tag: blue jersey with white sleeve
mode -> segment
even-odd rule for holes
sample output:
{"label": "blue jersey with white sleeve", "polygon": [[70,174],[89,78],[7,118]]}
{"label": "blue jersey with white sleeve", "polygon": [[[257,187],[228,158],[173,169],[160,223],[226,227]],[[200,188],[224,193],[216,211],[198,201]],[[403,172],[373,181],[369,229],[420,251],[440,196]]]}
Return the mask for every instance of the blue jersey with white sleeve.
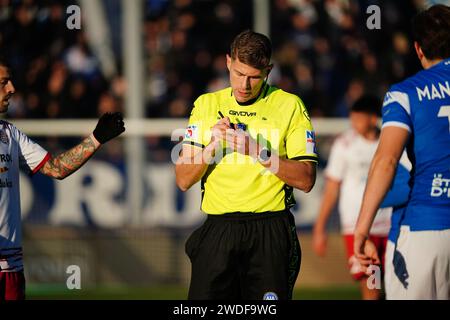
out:
{"label": "blue jersey with white sleeve", "polygon": [[386,94],[383,105],[383,127],[394,126],[404,128],[410,132],[407,148],[408,156],[412,164],[410,184],[411,191],[408,203],[404,211],[401,224],[410,226],[410,231],[450,229],[450,57],[435,65],[418,73],[402,82],[392,86]]}

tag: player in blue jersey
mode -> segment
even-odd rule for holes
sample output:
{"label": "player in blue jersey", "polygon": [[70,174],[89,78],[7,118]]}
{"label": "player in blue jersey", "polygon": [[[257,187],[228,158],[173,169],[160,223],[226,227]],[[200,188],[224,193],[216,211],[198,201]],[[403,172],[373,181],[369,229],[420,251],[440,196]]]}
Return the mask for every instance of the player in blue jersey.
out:
{"label": "player in blue jersey", "polygon": [[450,57],[450,7],[443,5],[435,5],[417,15],[412,22],[416,53],[424,69],[413,76],[400,83],[393,85],[386,94],[383,106],[383,125],[379,145],[373,159],[355,233],[354,251],[362,265],[379,264],[380,260],[372,243],[368,240],[367,235],[377,210],[391,184],[400,157],[405,146],[412,164],[409,184],[411,188],[407,204],[399,213],[397,224],[400,228],[393,259],[396,277],[401,281],[386,284],[393,287],[389,299],[450,299]]}
{"label": "player in blue jersey", "polygon": [[410,188],[408,184],[410,177],[411,164],[405,152],[403,152],[397,167],[396,173],[390,189],[386,195],[380,207],[392,207],[391,223],[386,246],[384,260],[384,286],[386,299],[393,299],[396,295],[396,290],[403,287],[402,283],[404,280],[404,266],[401,254],[396,249],[396,243],[400,230],[400,222],[403,216],[403,213],[409,198]]}

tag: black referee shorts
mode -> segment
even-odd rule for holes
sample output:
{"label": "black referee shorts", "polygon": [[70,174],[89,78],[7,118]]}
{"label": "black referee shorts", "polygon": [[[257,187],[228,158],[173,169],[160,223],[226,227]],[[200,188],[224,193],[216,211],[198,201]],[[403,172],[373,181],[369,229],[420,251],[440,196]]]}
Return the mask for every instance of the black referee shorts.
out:
{"label": "black referee shorts", "polygon": [[202,299],[234,299],[263,300],[264,296],[271,298],[276,297],[281,300],[291,299],[293,287],[300,269],[301,257],[301,250],[297,236],[294,218],[291,212],[287,211],[260,213],[229,213],[221,215],[209,215],[204,224],[198,229],[194,231],[187,241],[185,249],[192,263],[192,272],[188,299],[193,300]]}

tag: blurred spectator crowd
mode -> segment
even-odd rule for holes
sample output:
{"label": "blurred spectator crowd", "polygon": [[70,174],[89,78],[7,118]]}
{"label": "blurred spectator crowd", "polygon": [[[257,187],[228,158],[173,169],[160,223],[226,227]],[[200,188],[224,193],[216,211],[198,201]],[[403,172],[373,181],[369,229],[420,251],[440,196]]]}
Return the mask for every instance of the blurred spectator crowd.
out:
{"label": "blurred spectator crowd", "polygon": [[[410,18],[429,2],[417,0],[360,1],[350,0],[270,0],[270,36],[273,42],[275,68],[268,81],[303,98],[312,116],[345,117],[351,104],[364,93],[373,93],[381,98],[389,85],[417,71],[419,67],[414,51],[410,33]],[[123,100],[126,84],[122,76],[121,11],[121,0],[101,0],[105,10],[112,36],[112,47],[117,65],[118,75],[106,78],[101,71],[99,59],[93,54],[86,36],[87,29],[69,30],[66,26],[66,8],[74,1],[0,0],[0,41],[1,55],[9,61],[17,92],[11,102],[8,118],[90,118],[107,111],[123,111]],[[225,58],[231,41],[236,34],[253,25],[253,2],[248,0],[145,0],[143,34],[146,79],[145,88],[146,113],[148,117],[188,117],[193,102],[199,94],[229,86]],[[372,3],[381,7],[381,30],[369,30],[365,24],[369,15],[366,10]]]}
{"label": "blurred spectator crowd", "polygon": [[[389,85],[419,70],[410,33],[410,18],[428,4],[423,1],[415,1],[297,0],[270,0],[270,34],[274,47],[273,57],[275,68],[270,77],[269,82],[302,98],[313,116],[332,117],[346,117],[351,104],[364,93],[372,93],[382,98]],[[147,0],[145,43],[148,64],[148,115],[158,117],[188,117],[192,103],[198,95],[229,86],[225,57],[234,36],[242,30],[253,26],[253,12],[252,1],[225,0],[217,1],[176,0],[172,1]],[[374,4],[381,8],[381,30],[369,30],[365,24],[369,16],[366,12],[367,7]]]}

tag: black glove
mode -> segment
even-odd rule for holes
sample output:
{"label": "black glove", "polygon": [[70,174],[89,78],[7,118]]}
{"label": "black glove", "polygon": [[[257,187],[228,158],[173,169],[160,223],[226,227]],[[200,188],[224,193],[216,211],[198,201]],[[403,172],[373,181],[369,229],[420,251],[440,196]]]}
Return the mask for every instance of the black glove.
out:
{"label": "black glove", "polygon": [[113,113],[109,113],[109,112],[102,115],[99,120],[93,134],[96,140],[102,144],[103,144],[124,132],[125,130],[122,114],[119,112]]}

